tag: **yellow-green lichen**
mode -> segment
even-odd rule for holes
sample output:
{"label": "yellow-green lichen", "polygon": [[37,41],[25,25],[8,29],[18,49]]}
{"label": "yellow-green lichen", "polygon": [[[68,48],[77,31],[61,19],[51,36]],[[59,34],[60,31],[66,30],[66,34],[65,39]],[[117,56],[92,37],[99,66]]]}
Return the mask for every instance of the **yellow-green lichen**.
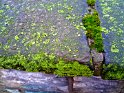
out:
{"label": "yellow-green lichen", "polygon": [[115,44],[114,43],[111,47],[111,52],[118,53],[119,51],[119,50]]}

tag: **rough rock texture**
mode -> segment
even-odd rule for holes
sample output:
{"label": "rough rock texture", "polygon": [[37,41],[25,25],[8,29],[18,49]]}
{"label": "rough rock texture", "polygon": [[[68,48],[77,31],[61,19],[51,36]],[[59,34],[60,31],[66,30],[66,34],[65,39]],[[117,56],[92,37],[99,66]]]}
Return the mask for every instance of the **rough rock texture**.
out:
{"label": "rough rock texture", "polygon": [[74,0],[72,3],[72,0],[1,0],[0,3],[0,50],[0,54],[11,54],[16,53],[19,51],[24,54],[28,54],[41,51],[49,53],[58,53],[63,55],[64,53],[64,57],[67,57],[71,59],[74,58],[79,60],[85,62],[89,61],[89,59],[82,59],[87,57],[87,54],[85,57],[85,54],[89,53],[89,48],[87,44],[85,33],[83,29],[82,18],[82,14],[86,13],[87,3],[86,5],[86,0]]}
{"label": "rough rock texture", "polygon": [[[0,70],[1,75],[0,80],[1,81],[0,86],[0,93],[8,93],[8,92],[12,93],[20,93],[33,92],[37,93],[41,92],[46,93],[68,93],[68,86],[67,79],[65,78],[56,77],[55,75],[49,74],[40,73],[34,72],[28,72],[13,70]],[[97,77],[85,78],[87,77],[74,77],[74,93],[124,93],[124,81],[110,80],[103,80]],[[9,91],[7,92],[5,91]],[[20,91],[22,92],[19,92]]]}
{"label": "rough rock texture", "polygon": [[31,73],[30,71],[30,73],[22,71],[10,70],[1,70],[2,75],[1,76],[2,85],[6,86],[6,87],[9,91],[14,90],[18,91],[16,90],[18,90],[27,92],[26,91],[36,92],[47,91],[52,91],[56,93],[60,92],[61,93],[67,93],[68,91],[67,83],[66,78],[57,78],[55,77],[57,76],[48,74],[40,73]]}
{"label": "rough rock texture", "polygon": [[97,0],[98,2],[96,3],[98,12],[99,12],[100,17],[101,21],[101,25],[103,28],[104,47],[105,53],[106,63],[111,63],[109,62],[116,63],[120,63],[122,67],[124,64],[124,37],[123,39],[124,35],[124,14],[123,9],[124,11],[124,5],[123,0]]}
{"label": "rough rock texture", "polygon": [[93,65],[94,69],[94,75],[97,76],[101,76],[102,71],[103,67],[104,56],[103,53],[99,53],[95,50],[92,50],[91,52]]}
{"label": "rough rock texture", "polygon": [[104,80],[98,77],[87,78],[85,77],[75,77],[74,80],[75,81],[74,84],[74,90],[78,90],[77,91],[76,93],[124,93],[123,88],[124,90],[124,81],[112,80]]}

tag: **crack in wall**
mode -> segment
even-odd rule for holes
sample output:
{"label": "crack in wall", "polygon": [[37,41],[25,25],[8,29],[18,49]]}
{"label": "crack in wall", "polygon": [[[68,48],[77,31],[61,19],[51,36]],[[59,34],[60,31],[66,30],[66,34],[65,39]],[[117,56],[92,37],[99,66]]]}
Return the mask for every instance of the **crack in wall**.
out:
{"label": "crack in wall", "polygon": [[[90,48],[91,61],[90,64],[91,62],[90,66],[91,65],[94,72],[94,75],[97,76],[102,76],[103,65],[105,61],[103,45],[102,38],[102,34],[100,30],[102,29],[100,29],[99,28],[99,33],[95,28],[96,26],[96,28],[99,27],[101,28],[100,23],[100,21],[98,13],[95,7],[96,0],[87,0],[88,8],[88,13],[84,15],[83,19],[82,20],[83,23],[86,29],[87,33],[86,33],[88,45]],[[97,34],[93,35],[95,31],[95,33]],[[94,21],[99,21],[99,23],[97,22]],[[96,24],[95,26],[92,24]],[[98,40],[101,39],[101,41]],[[98,45],[101,44],[101,46]],[[97,43],[96,45],[94,44]]]}

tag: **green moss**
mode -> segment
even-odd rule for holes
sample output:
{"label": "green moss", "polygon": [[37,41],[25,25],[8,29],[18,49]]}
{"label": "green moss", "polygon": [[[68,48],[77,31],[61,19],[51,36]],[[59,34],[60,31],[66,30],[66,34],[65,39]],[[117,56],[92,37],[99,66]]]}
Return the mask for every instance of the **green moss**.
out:
{"label": "green moss", "polygon": [[11,69],[23,70],[28,71],[39,72],[52,73],[56,74],[60,76],[92,76],[93,74],[93,72],[87,67],[89,66],[79,64],[78,62],[72,62],[66,61],[61,58],[56,57],[54,54],[48,54],[41,52],[40,53],[32,54],[27,55],[29,56],[23,55],[21,53],[15,54],[17,55],[7,56],[0,56],[0,68]]}
{"label": "green moss", "polygon": [[124,67],[119,65],[120,64],[113,63],[112,64],[108,64],[106,67],[104,64],[104,68],[103,75],[104,79],[108,79],[112,80],[113,79],[120,80],[124,79]]}
{"label": "green moss", "polygon": [[84,16],[82,21],[83,21],[85,27],[88,27],[89,25],[94,26],[100,26],[100,19],[97,11],[95,10],[94,9],[92,14],[85,14],[85,16]]}
{"label": "green moss", "polygon": [[71,77],[76,76],[92,76],[93,74],[93,72],[88,68],[89,67],[85,65],[81,65],[77,62],[65,62],[64,60],[60,60],[58,64],[57,63],[56,68],[57,68],[54,73],[60,76],[67,76]]}
{"label": "green moss", "polygon": [[87,0],[87,4],[90,6],[95,6],[96,0]]}
{"label": "green moss", "polygon": [[83,17],[82,21],[84,25],[84,27],[85,27],[87,32],[86,35],[87,37],[93,39],[94,40],[94,44],[91,45],[90,48],[96,48],[98,52],[103,52],[103,41],[102,34],[102,30],[100,26],[100,19],[97,11],[94,9],[93,14],[87,14]]}
{"label": "green moss", "polygon": [[27,58],[26,60],[25,56],[18,54],[11,56],[0,56],[0,61],[1,65],[0,63],[0,68],[12,69],[25,70],[26,70],[24,66],[27,62]]}

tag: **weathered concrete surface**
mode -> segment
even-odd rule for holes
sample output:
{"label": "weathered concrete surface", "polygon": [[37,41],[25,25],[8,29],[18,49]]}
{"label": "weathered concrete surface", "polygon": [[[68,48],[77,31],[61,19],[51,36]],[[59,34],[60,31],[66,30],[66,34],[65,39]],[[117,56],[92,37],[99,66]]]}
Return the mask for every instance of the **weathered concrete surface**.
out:
{"label": "weathered concrete surface", "polygon": [[[29,72],[31,73],[27,72],[14,70],[0,70],[1,75],[0,82],[1,80],[0,87],[1,91],[5,91],[7,90],[12,92],[10,93],[15,93],[16,90],[16,93],[25,93],[30,91],[31,92],[40,92],[42,91],[44,93],[68,93],[68,88],[67,79],[65,78],[56,77],[55,75],[53,75],[41,73],[34,72],[36,73]],[[74,93],[124,93],[124,81],[110,80],[103,80],[99,78],[95,77],[88,78],[84,77],[74,77]],[[8,93],[6,92],[0,92],[1,93]],[[46,91],[48,91],[50,92],[44,92]],[[49,91],[53,91],[54,92],[51,92]],[[22,92],[19,92],[20,91]]]}

